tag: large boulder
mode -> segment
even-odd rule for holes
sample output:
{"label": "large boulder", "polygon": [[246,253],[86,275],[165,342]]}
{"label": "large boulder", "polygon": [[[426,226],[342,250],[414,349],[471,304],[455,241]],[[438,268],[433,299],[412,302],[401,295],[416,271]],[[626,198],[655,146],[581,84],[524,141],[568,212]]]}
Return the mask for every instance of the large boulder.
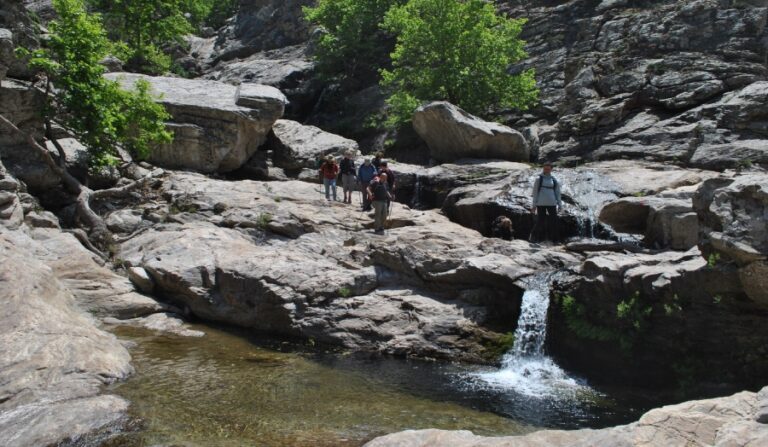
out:
{"label": "large boulder", "polygon": [[700,232],[699,245],[703,253],[712,263],[723,262],[733,262],[739,267],[744,289],[751,299],[768,306],[768,237],[768,175],[760,171],[739,175],[726,175],[706,181],[697,191],[693,201],[694,208],[699,218]]}
{"label": "large boulder", "polygon": [[447,102],[440,101],[427,104],[418,108],[413,117],[413,127],[429,147],[432,158],[444,162],[457,160],[463,158],[489,158],[516,161],[530,161],[530,151],[528,143],[522,134],[506,126],[482,120]]}
{"label": "large boulder", "polygon": [[0,384],[0,437],[4,445],[21,447],[47,445],[57,445],[68,438],[75,439],[108,424],[117,424],[125,415],[128,403],[119,397],[99,394],[104,385],[127,377],[132,371],[129,354],[116,337],[97,328],[93,319],[81,313],[73,297],[47,265],[35,258],[39,255],[24,248],[31,243],[22,232],[0,231],[0,300],[3,304],[0,314],[0,372],[3,378]]}
{"label": "large boulder", "polygon": [[507,437],[486,437],[475,435],[469,431],[421,430],[409,430],[380,437],[368,442],[364,447],[538,447],[542,446],[557,447],[617,446],[628,447],[655,446],[740,446],[768,444],[768,425],[758,422],[768,388],[764,388],[760,393],[742,392],[730,396],[682,403],[651,410],[643,415],[638,421],[627,425],[601,429],[563,430],[543,430],[524,435]]}
{"label": "large boulder", "polygon": [[275,166],[288,170],[314,169],[318,167],[317,160],[327,155],[339,157],[350,150],[354,156],[360,155],[358,145],[355,141],[327,132],[314,126],[310,126],[289,120],[277,120],[274,125],[270,136],[264,149],[272,151]]}
{"label": "large boulder", "polygon": [[699,229],[697,216],[693,211],[690,199],[650,196],[652,197],[625,197],[610,203],[603,207],[599,215],[600,222],[609,226],[618,232],[643,234],[645,244],[651,247],[662,248],[670,248],[678,250],[687,250],[697,245]]}
{"label": "large boulder", "polygon": [[255,84],[243,84],[236,86],[214,81],[194,80],[166,77],[156,77],[127,73],[108,73],[106,77],[120,82],[124,86],[131,89],[138,80],[144,80],[150,83],[151,91],[166,108],[171,115],[171,121],[166,124],[174,134],[174,141],[152,150],[149,160],[162,167],[189,169],[207,173],[224,173],[238,169],[251,157],[265,140],[274,122],[282,116],[286,102],[284,95],[276,88]]}

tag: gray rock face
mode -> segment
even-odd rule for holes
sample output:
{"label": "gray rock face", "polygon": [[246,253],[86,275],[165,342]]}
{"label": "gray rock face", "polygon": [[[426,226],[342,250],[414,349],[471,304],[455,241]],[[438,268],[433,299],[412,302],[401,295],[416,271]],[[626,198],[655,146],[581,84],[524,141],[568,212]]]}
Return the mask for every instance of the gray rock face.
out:
{"label": "gray rock face", "polygon": [[726,176],[708,180],[698,189],[692,202],[701,222],[701,250],[706,255],[715,252],[742,265],[766,259],[768,255],[768,228],[765,221],[768,216],[768,176],[762,173]]}
{"label": "gray rock face", "polygon": [[232,24],[219,31],[219,38],[216,43],[215,51],[217,60],[227,60],[246,57],[258,52],[295,45],[306,41],[309,36],[308,24],[303,19],[302,7],[314,4],[311,0],[245,0],[240,2],[239,10]]}
{"label": "gray rock face", "polygon": [[610,226],[616,231],[624,233],[635,233],[644,234],[646,245],[659,248],[670,248],[678,250],[687,250],[697,245],[699,236],[698,219],[693,210],[690,199],[658,197],[626,197],[608,204],[600,211],[599,218],[601,222]]}
{"label": "gray rock face", "polygon": [[200,317],[293,336],[312,337],[320,342],[401,355],[486,361],[491,355],[488,346],[516,322],[522,289],[514,283],[536,270],[576,263],[579,258],[559,250],[541,252],[525,242],[487,241],[475,232],[451,223],[437,213],[413,211],[397,204],[390,217],[390,234],[384,237],[370,233],[371,218],[348,206],[326,203],[313,185],[299,181],[277,182],[223,182],[196,175],[176,173],[166,179],[161,194],[173,203],[193,204],[196,212],[172,215],[174,223],[161,224],[123,243],[118,256],[132,267],[143,267],[155,283],[155,290]]}
{"label": "gray rock face", "polygon": [[277,120],[273,127],[265,148],[272,151],[274,165],[287,170],[317,169],[317,159],[327,155],[332,155],[336,157],[340,157],[349,150],[356,156],[360,155],[358,144],[354,141],[322,130],[313,126],[309,126],[290,120]]}
{"label": "gray rock face", "polygon": [[3,378],[0,390],[0,437],[6,445],[33,446],[54,444],[68,437],[78,437],[108,423],[117,423],[127,408],[127,402],[114,396],[97,396],[102,385],[127,377],[132,371],[129,354],[115,337],[96,328],[93,320],[80,313],[75,306],[75,299],[46,265],[24,248],[32,243],[23,233],[0,231],[0,297],[4,304],[0,313],[0,342],[4,348],[0,352],[0,368]]}
{"label": "gray rock face", "polygon": [[432,158],[444,162],[453,161],[464,158],[491,158],[514,161],[528,161],[531,157],[528,143],[523,135],[508,127],[499,124],[484,121],[447,102],[432,102],[417,109],[413,118],[413,126],[420,137],[426,141]]}
{"label": "gray rock face", "polygon": [[686,402],[652,410],[643,415],[639,421],[628,425],[596,430],[587,429],[570,431],[556,430],[544,430],[521,436],[505,437],[484,437],[475,435],[468,431],[410,430],[377,438],[367,443],[365,447],[530,447],[548,446],[557,447],[619,446],[624,447],[704,445],[717,447],[757,445],[768,443],[768,426],[755,422],[754,418],[759,406],[759,398],[768,391],[765,387],[760,393],[744,392],[720,398]]}
{"label": "gray rock face", "polygon": [[[531,58],[520,64],[520,68],[535,67],[541,93],[541,105],[517,122],[516,127],[542,118],[556,125],[540,149],[541,157],[552,160],[567,157],[594,159],[638,158],[642,159],[691,161],[694,165],[722,169],[739,162],[744,150],[740,140],[765,140],[765,111],[754,106],[764,100],[767,71],[765,65],[757,62],[765,56],[766,5],[753,6],[739,1],[686,0],[680,2],[658,1],[642,2],[603,2],[599,8],[577,2],[553,5],[545,2],[521,5],[516,2],[500,2],[502,12],[530,19],[523,32]],[[730,154],[715,154],[710,145],[728,145]],[[750,151],[749,156],[757,163],[760,158]]]}
{"label": "gray rock face", "polygon": [[139,79],[147,80],[151,85],[152,91],[173,117],[168,126],[175,134],[174,141],[152,151],[150,160],[160,166],[174,168],[185,168],[207,173],[232,171],[242,166],[265,140],[268,132],[276,120],[282,116],[286,100],[283,94],[271,87],[245,84],[238,87],[214,81],[190,80],[177,78],[155,77],[125,73],[110,73],[105,75],[129,88]]}
{"label": "gray rock face", "polygon": [[8,62],[12,60],[14,47],[13,40],[13,33],[9,30],[4,28],[0,28],[0,84],[4,80],[10,64]]}
{"label": "gray rock face", "polygon": [[699,246],[706,257],[711,257],[715,261],[733,261],[740,267],[740,277],[745,291],[751,299],[764,305],[768,305],[768,226],[768,176],[761,172],[755,172],[742,175],[726,175],[706,181],[696,192],[693,201],[694,208],[699,218],[700,232]]}
{"label": "gray rock face", "polygon": [[547,341],[551,352],[569,366],[598,380],[611,382],[666,383],[677,380],[694,380],[698,386],[715,383],[748,383],[756,387],[768,371],[768,363],[764,356],[753,356],[751,352],[761,352],[768,330],[764,324],[765,306],[748,299],[737,268],[709,266],[696,247],[687,252],[633,253],[592,252],[581,266],[556,282],[549,312]]}
{"label": "gray rock face", "polygon": [[[0,130],[0,156],[9,172],[22,181],[32,190],[44,190],[59,184],[59,180],[33,151],[29,150],[24,138],[12,133],[3,126]],[[43,97],[38,91],[33,89],[26,83],[6,78],[0,85],[0,112],[23,131],[30,133],[41,141],[44,133],[43,124],[39,112],[44,104]]]}

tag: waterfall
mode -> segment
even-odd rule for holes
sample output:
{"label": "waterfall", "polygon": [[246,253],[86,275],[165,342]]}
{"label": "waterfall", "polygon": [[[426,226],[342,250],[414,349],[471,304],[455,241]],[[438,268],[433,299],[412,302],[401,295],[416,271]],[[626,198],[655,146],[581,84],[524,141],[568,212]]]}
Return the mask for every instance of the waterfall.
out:
{"label": "waterfall", "polygon": [[523,296],[520,315],[517,328],[514,334],[515,339],[513,348],[503,356],[501,369],[495,371],[479,373],[475,377],[491,387],[513,390],[521,394],[533,397],[543,397],[569,395],[586,388],[585,384],[570,376],[555,363],[545,352],[544,347],[546,339],[546,319],[549,303],[550,287],[553,279],[551,274],[536,275],[531,279]]}
{"label": "waterfall", "polygon": [[416,173],[415,176],[414,190],[413,195],[410,206],[413,209],[420,209],[421,205],[420,199],[422,191],[422,187],[419,173]]}

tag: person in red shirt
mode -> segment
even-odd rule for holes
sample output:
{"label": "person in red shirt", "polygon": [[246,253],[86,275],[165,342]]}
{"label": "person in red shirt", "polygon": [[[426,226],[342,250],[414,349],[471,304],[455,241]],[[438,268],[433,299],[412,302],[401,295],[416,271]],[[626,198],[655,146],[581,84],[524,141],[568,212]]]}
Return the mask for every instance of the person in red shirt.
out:
{"label": "person in red shirt", "polygon": [[320,173],[325,189],[325,194],[326,200],[331,201],[331,189],[332,193],[333,201],[337,201],[337,195],[336,180],[339,173],[339,167],[334,158],[328,155],[320,168]]}

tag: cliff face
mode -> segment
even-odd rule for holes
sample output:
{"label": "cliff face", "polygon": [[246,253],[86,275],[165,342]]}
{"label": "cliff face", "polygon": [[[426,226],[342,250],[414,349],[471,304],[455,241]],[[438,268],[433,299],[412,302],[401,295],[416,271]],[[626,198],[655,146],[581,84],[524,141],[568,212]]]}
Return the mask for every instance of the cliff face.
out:
{"label": "cliff face", "polygon": [[[594,0],[563,2],[499,2],[499,9],[512,16],[529,18],[523,37],[528,42],[529,60],[512,70],[535,67],[541,90],[541,104],[528,114],[507,117],[516,127],[536,124],[541,142],[540,158],[550,160],[642,158],[721,168],[735,165],[748,158],[755,162],[766,163],[765,140],[768,135],[764,105],[766,94],[766,50],[766,1],[708,0],[666,1]],[[721,154],[711,154],[715,145]]]}
{"label": "cliff face", "polygon": [[[528,130],[536,158],[567,163],[624,158],[641,158],[715,168],[734,167],[747,160],[753,163],[767,163],[765,141],[768,135],[764,105],[768,90],[766,65],[768,2],[761,0],[663,0],[496,1],[500,13],[529,19],[523,34],[531,58],[510,69],[512,73],[531,67],[536,69],[542,100],[537,107],[524,113],[509,111],[501,115],[505,122],[520,131]],[[311,30],[301,17],[301,6],[313,3],[309,0],[284,2],[243,0],[239,14],[217,36],[194,44],[200,71],[208,77],[236,82],[243,80],[280,86],[295,104],[288,109],[292,116],[349,136],[369,140],[361,142],[364,149],[380,149],[384,137],[376,138],[352,123],[352,118],[381,109],[381,95],[373,80],[356,80],[350,91],[339,92],[339,86],[324,85],[315,79],[307,47]],[[409,147],[419,146],[410,140]]]}

